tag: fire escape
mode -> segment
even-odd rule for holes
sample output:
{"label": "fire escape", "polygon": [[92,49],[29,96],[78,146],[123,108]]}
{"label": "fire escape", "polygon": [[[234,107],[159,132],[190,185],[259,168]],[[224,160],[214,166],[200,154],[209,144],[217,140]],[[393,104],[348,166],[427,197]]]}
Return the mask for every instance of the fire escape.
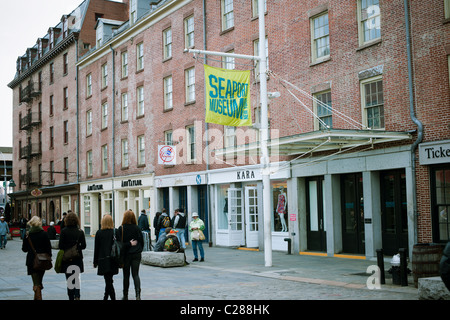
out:
{"label": "fire escape", "polygon": [[[26,139],[25,146],[20,146],[20,159],[26,159],[26,173],[21,175],[20,178],[21,183],[26,185],[27,191],[33,188],[35,188],[41,185],[41,179],[38,165],[32,163],[35,158],[41,156],[42,152],[41,143],[41,134],[36,135],[36,130],[41,126],[41,110],[33,111],[33,100],[41,95],[40,86],[29,80],[27,87],[21,89],[20,96],[20,103],[27,103],[27,113],[20,118],[20,130],[26,131]],[[38,138],[39,142],[35,142]]]}

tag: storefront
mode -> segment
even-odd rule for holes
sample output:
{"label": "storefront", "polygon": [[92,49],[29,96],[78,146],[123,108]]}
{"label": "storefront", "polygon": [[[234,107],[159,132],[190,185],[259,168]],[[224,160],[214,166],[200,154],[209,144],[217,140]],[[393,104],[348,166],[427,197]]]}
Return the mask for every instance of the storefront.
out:
{"label": "storefront", "polygon": [[[81,225],[86,234],[95,235],[96,231],[99,230],[101,219],[104,214],[112,214],[116,228],[122,223],[123,215],[126,210],[131,209],[136,215],[138,219],[141,210],[151,208],[154,179],[153,174],[141,175],[111,178],[86,182],[80,184],[81,204]],[[148,211],[154,212],[152,209]]]}
{"label": "storefront", "polygon": [[[264,248],[263,221],[262,185],[261,166],[243,166],[211,171],[208,174],[208,181],[211,186],[212,191],[211,195],[215,244],[219,246],[257,248]],[[293,229],[297,216],[295,208],[291,213],[290,199],[292,195],[289,187],[290,169],[283,163],[272,170],[271,178],[272,246],[272,250],[287,250],[287,243],[283,240],[289,236],[290,229]]]}
{"label": "storefront", "polygon": [[419,144],[419,156],[420,164],[428,167],[430,178],[431,215],[432,231],[432,238],[434,243],[447,243],[450,239],[450,180],[450,140],[443,140]]}

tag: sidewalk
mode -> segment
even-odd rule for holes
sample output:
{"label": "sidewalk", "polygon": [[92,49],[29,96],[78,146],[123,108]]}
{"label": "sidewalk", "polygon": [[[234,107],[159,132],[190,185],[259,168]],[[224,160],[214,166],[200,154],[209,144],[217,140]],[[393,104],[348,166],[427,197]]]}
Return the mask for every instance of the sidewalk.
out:
{"label": "sidewalk", "polygon": [[[392,284],[392,279],[388,271],[390,267],[389,262],[385,262],[386,284],[379,289],[368,290],[367,280],[371,274],[367,273],[367,268],[372,265],[376,265],[376,261],[343,258],[302,255],[292,255],[274,251],[272,255],[273,267],[265,267],[264,251],[256,251],[242,250],[235,248],[209,247],[205,243],[205,262],[192,262],[193,254],[190,245],[186,250],[187,261],[191,264],[180,268],[163,268],[141,265],[140,274],[143,300],[176,299],[197,300],[220,299],[271,299],[282,299],[281,296],[273,295],[263,292],[270,290],[284,290],[291,293],[303,285],[310,293],[323,288],[331,288],[335,296],[339,296],[339,290],[347,292],[351,289],[355,291],[340,298],[343,299],[373,299],[385,299],[418,300],[417,290],[414,286],[412,276],[409,276],[407,287]],[[33,296],[31,288],[31,277],[26,275],[25,254],[21,250],[22,241],[17,238],[8,242],[6,249],[0,251],[0,300],[31,300]],[[94,238],[87,237],[87,249],[83,251],[85,272],[81,275],[82,293],[82,300],[98,300],[103,298],[104,282],[103,277],[98,276],[92,265]],[[43,296],[45,300],[67,300],[65,276],[50,270],[45,273]],[[122,297],[122,271],[113,279],[118,300]],[[289,294],[286,299],[304,299],[300,293]],[[134,299],[133,282],[130,278],[130,299]],[[322,298],[322,296],[309,294],[306,299]],[[261,290],[252,297],[249,293],[256,288]],[[53,259],[55,259],[57,251],[53,249]],[[196,286],[192,287],[193,282]]]}

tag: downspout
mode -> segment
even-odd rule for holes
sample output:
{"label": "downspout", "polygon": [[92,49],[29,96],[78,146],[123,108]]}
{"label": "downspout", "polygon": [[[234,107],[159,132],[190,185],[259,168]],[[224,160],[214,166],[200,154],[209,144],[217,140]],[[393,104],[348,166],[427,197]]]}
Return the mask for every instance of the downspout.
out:
{"label": "downspout", "polygon": [[418,129],[418,133],[416,141],[411,145],[411,156],[412,176],[413,202],[414,224],[415,222],[414,231],[415,232],[414,236],[415,244],[418,240],[417,230],[418,224],[417,219],[419,215],[417,211],[416,176],[416,159],[415,152],[417,147],[421,142],[423,138],[423,126],[420,120],[416,117],[415,112],[414,104],[413,81],[413,73],[412,60],[411,47],[410,26],[409,15],[410,17],[409,6],[409,0],[404,0],[405,30],[406,28],[406,41],[408,69],[409,102],[410,116],[411,120],[417,125]]}
{"label": "downspout", "polygon": [[112,217],[115,224],[115,192],[114,188],[115,168],[115,51],[110,43],[110,48],[112,56]]}
{"label": "downspout", "polygon": [[[76,174],[76,183],[79,185],[79,152],[79,68],[80,67],[76,66],[76,161],[77,165]],[[79,38],[75,37],[76,53],[76,61],[77,63],[79,59],[78,55],[79,53],[78,48],[79,42],[78,44],[78,39]],[[80,213],[80,207],[81,199],[78,199],[78,205],[77,212]],[[79,197],[80,193],[78,193]]]}

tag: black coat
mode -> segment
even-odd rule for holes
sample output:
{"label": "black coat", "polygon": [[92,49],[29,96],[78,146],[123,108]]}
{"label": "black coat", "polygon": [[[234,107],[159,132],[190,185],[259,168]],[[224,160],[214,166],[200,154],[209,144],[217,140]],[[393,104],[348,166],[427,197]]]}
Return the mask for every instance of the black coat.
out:
{"label": "black coat", "polygon": [[[138,226],[134,224],[124,224],[119,227],[117,231],[116,237],[118,241],[122,241],[123,245],[124,255],[128,254],[141,253],[143,249],[144,244],[142,232]],[[138,242],[136,246],[131,246],[130,240],[137,240]],[[122,239],[122,230],[124,230],[123,237]]]}
{"label": "black coat", "polygon": [[86,242],[84,232],[77,227],[79,226],[67,226],[61,230],[59,242],[59,249],[65,250],[69,249],[78,243],[78,249],[81,257],[68,261],[63,261],[61,264],[61,272],[66,274],[67,267],[71,265],[76,265],[80,268],[80,272],[84,272],[83,257],[82,250],[86,249]]}
{"label": "black coat", "polygon": [[98,267],[97,273],[98,275],[113,274],[118,274],[118,266],[113,260],[110,256],[113,242],[113,234],[115,231],[115,229],[106,229],[104,230],[99,230],[96,232],[94,250],[94,256],[93,260],[94,266]]}
{"label": "black coat", "polygon": [[35,255],[29,243],[28,238],[29,237],[37,253],[48,253],[52,255],[51,243],[47,233],[41,228],[31,228],[30,232],[24,237],[22,245],[22,251],[27,252],[26,261],[27,271],[27,275],[38,272],[33,269],[34,259]]}

